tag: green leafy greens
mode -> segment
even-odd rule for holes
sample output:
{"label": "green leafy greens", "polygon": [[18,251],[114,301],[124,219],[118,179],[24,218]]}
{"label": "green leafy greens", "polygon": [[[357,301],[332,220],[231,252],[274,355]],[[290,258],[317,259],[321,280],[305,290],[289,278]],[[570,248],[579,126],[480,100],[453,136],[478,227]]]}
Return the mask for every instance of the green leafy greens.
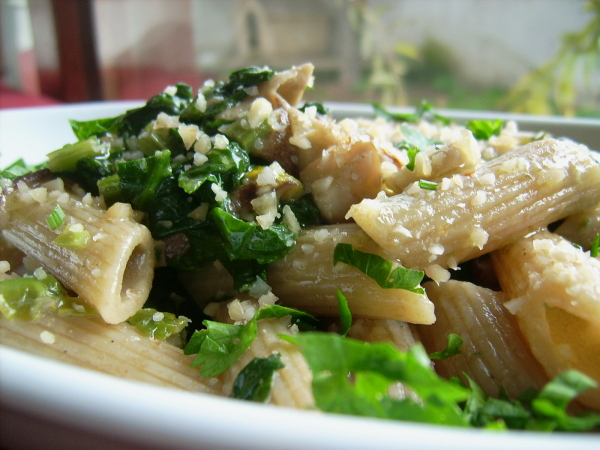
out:
{"label": "green leafy greens", "polygon": [[97,314],[85,305],[78,303],[78,299],[70,296],[55,277],[44,272],[36,272],[37,276],[26,276],[19,278],[10,278],[0,281],[0,312],[6,320],[22,320],[33,321],[38,319],[47,312],[55,311],[59,314],[89,315],[93,316]]}
{"label": "green leafy greens", "polygon": [[258,402],[265,402],[269,399],[272,383],[276,370],[283,368],[284,366],[279,355],[275,354],[265,358],[256,357],[245,366],[235,379],[230,397]]}
{"label": "green leafy greens", "polygon": [[203,323],[206,328],[199,331],[195,331],[184,349],[185,355],[196,354],[192,367],[201,366],[200,375],[208,377],[216,376],[222,373],[238,360],[241,355],[250,347],[258,332],[257,320],[283,317],[288,315],[292,316],[292,323],[297,323],[300,329],[310,329],[318,321],[308,313],[277,305],[271,305],[259,309],[251,320],[244,325],[222,323],[206,320]]}
{"label": "green leafy greens", "polygon": [[600,235],[596,235],[596,236],[590,246],[590,255],[593,257],[598,257],[598,256],[600,252]]}
{"label": "green leafy greens", "polygon": [[[462,426],[466,426],[467,422],[457,402],[468,399],[468,390],[458,384],[444,380],[437,376],[429,364],[429,359],[421,346],[415,346],[405,353],[400,352],[390,344],[384,343],[372,344],[348,338],[332,333],[306,332],[293,337],[281,336],[299,346],[313,373],[313,391],[317,407],[326,412]],[[397,400],[387,396],[387,390],[391,383],[399,381],[405,383],[425,401],[422,405],[410,399]]]}
{"label": "green leafy greens", "polygon": [[374,279],[380,287],[387,289],[404,289],[416,293],[423,294],[424,290],[419,286],[424,276],[424,272],[408,269],[394,264],[377,255],[363,252],[357,250],[350,244],[338,243],[334,251],[334,265],[341,262],[355,267],[368,276]]}
{"label": "green leafy greens", "polygon": [[435,121],[439,122],[445,125],[451,124],[452,120],[435,112],[435,108],[431,104],[426,101],[422,101],[415,109],[415,113],[395,113],[391,112],[378,103],[373,103],[372,105],[376,116],[385,118],[387,120],[394,122],[402,122],[417,123],[422,119],[430,117]]}
{"label": "green leafy greens", "polygon": [[474,120],[467,122],[466,127],[472,131],[474,137],[479,140],[487,140],[495,135],[499,135],[502,129],[503,125],[503,121],[500,119],[493,120]]}
{"label": "green leafy greens", "polygon": [[[266,282],[266,265],[286,255],[295,243],[295,234],[288,229],[281,217],[282,199],[278,205],[280,214],[273,225],[265,229],[257,225],[232,199],[232,193],[241,188],[245,177],[260,161],[255,161],[244,145],[254,145],[254,140],[242,136],[240,142],[230,136],[226,146],[215,144],[220,125],[230,123],[217,115],[247,98],[249,89],[269,80],[276,73],[269,68],[253,66],[230,73],[229,80],[205,84],[195,96],[188,85],[179,83],[152,97],[143,105],[115,117],[86,121],[69,121],[78,141],[48,154],[48,168],[56,174],[73,180],[95,195],[101,194],[109,206],[117,202],[131,203],[135,209],[144,213],[144,223],[150,230],[154,238],[165,243],[164,257],[168,266],[186,270],[195,270],[206,262],[219,260],[233,274],[236,290],[249,293],[257,283]],[[201,163],[195,160],[193,148],[185,144],[180,133],[181,127],[197,127],[197,137],[203,134],[210,139],[210,147],[204,154],[207,160]],[[305,196],[301,199],[285,202],[301,214],[306,223],[314,222],[318,216]],[[22,164],[7,169],[6,174],[12,176],[26,171]],[[207,106],[200,111],[198,100]],[[64,244],[76,243],[73,238]],[[300,196],[304,188],[299,184]]]}
{"label": "green leafy greens", "polygon": [[456,334],[452,333],[447,337],[447,346],[444,350],[432,353],[429,355],[431,359],[438,360],[443,360],[461,353],[460,348],[464,341],[461,337]]}
{"label": "green leafy greens", "polygon": [[165,341],[172,336],[180,333],[184,330],[188,323],[188,319],[184,317],[177,317],[173,314],[168,312],[160,312],[153,308],[142,308],[126,321],[135,326],[146,335],[152,338]]}
{"label": "green leafy greens", "polygon": [[[568,371],[552,380],[539,392],[530,391],[519,400],[487,397],[479,387],[468,376],[469,386],[464,386],[456,379],[444,380],[435,373],[423,348],[419,343],[403,353],[388,343],[369,343],[348,338],[333,333],[309,332],[290,337],[285,335],[280,337],[299,346],[313,373],[313,392],[317,407],[326,412],[464,427],[482,427],[492,429],[514,429],[576,431],[590,430],[600,425],[600,415],[591,413],[580,416],[570,416],[566,411],[568,405],[579,393],[596,385],[590,378],[577,371]],[[401,400],[390,397],[387,392],[390,384],[400,382],[417,394],[420,400],[415,400],[408,397]],[[453,337],[449,339],[449,348],[458,343],[460,338]],[[445,353],[447,357],[455,353],[456,349]]]}

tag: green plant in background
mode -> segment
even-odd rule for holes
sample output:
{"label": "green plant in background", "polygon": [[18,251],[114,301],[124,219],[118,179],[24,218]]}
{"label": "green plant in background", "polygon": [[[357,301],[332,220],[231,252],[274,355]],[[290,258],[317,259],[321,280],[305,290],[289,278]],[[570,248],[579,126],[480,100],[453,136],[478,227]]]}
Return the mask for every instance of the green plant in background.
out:
{"label": "green plant in background", "polygon": [[395,42],[391,46],[379,41],[377,32],[381,25],[380,19],[387,11],[385,7],[370,7],[366,0],[342,0],[349,22],[357,35],[359,43],[361,59],[365,69],[360,88],[365,91],[368,100],[388,105],[407,105],[409,101],[405,80],[411,64],[419,59],[419,51],[417,47],[405,42]]}
{"label": "green plant in background", "polygon": [[[514,112],[520,112],[536,114],[560,114],[574,117],[578,112],[578,103],[580,99],[577,90],[578,82],[583,87],[592,90],[597,89],[600,78],[600,0],[592,0],[586,3],[586,9],[594,16],[582,30],[567,34],[563,38],[562,46],[559,51],[550,61],[528,73],[512,88],[502,103],[506,108]],[[598,97],[595,102],[597,109]]]}

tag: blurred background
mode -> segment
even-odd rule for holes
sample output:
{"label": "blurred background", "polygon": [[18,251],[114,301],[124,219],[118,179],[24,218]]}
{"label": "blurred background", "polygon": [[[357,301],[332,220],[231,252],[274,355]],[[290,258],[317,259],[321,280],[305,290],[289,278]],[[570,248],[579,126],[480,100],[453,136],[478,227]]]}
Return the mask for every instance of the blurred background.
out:
{"label": "blurred background", "polygon": [[315,89],[308,93],[308,101],[380,102],[387,105],[416,105],[423,99],[438,107],[523,112],[536,114],[600,117],[600,0],[177,0],[0,0],[1,65],[0,108],[58,103],[147,98],[163,90],[165,86],[181,81],[198,88],[204,80],[223,78],[233,70],[250,65],[269,65],[277,70],[310,61],[316,66]]}

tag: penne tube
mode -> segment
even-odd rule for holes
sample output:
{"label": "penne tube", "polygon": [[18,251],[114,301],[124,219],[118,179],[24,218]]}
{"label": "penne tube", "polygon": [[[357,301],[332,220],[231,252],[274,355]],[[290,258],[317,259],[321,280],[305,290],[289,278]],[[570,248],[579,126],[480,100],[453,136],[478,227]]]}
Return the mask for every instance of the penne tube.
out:
{"label": "penne tube", "polygon": [[211,301],[217,301],[233,298],[236,294],[233,277],[221,263],[205,263],[201,268],[196,271],[179,271],[178,278],[186,288],[186,290],[199,305],[205,305]]}
{"label": "penne tube", "polygon": [[[492,257],[499,281],[509,301],[505,305],[517,318],[518,324],[534,355],[551,378],[571,368],[579,370],[600,383],[600,261],[577,248],[563,238],[547,231],[541,231],[523,238],[505,248],[493,253]],[[578,398],[587,407],[600,408],[600,387],[581,394]]]}
{"label": "penne tube", "polygon": [[405,267],[423,269],[433,264],[447,268],[497,249],[517,238],[555,221],[591,207],[600,201],[600,167],[585,146],[571,142],[546,139],[528,144],[481,165],[472,175],[456,175],[442,180],[433,190],[423,189],[416,183],[400,194],[388,198],[382,193],[374,199],[366,199],[351,208],[348,215],[372,238],[391,254],[400,259]]}
{"label": "penne tube", "polygon": [[258,85],[258,94],[272,102],[274,109],[282,104],[295,105],[301,101],[305,91],[308,86],[312,86],[314,66],[310,63],[306,63],[299,66],[295,66],[285,71],[278,72],[269,80]]}
{"label": "penne tube", "polygon": [[435,321],[433,306],[425,294],[420,294],[402,289],[383,289],[374,280],[353,267],[340,263],[334,266],[333,257],[335,246],[339,243],[350,243],[358,250],[379,255],[389,260],[393,259],[353,223],[329,226],[306,228],[297,238],[297,244],[286,257],[270,265],[268,271],[268,281],[275,295],[280,298],[281,304],[304,310],[314,315],[337,316],[338,310],[336,290],[340,289],[347,299],[349,307],[353,315],[372,318],[386,318],[413,323],[427,324]]}
{"label": "penne tube", "polygon": [[184,355],[181,349],[168,343],[152,339],[142,334],[133,326],[126,323],[110,325],[98,318],[52,314],[48,313],[36,321],[11,321],[0,318],[0,341],[3,345],[47,358],[131,380],[203,393],[217,394],[221,388],[219,379],[207,379],[199,376],[197,370],[191,367],[193,357]]}
{"label": "penne tube", "polygon": [[[148,228],[132,220],[132,205],[118,203],[106,210],[89,201],[83,201],[61,189],[52,189],[44,187],[29,189],[26,184],[21,182],[16,190],[7,195],[3,216],[3,237],[11,244],[31,257],[63,283],[65,287],[77,293],[82,300],[93,306],[107,323],[122,323],[144,305],[151,287],[155,263],[154,242]],[[61,225],[54,229],[49,226],[47,219],[57,207],[61,208],[65,216]],[[70,231],[83,240],[74,246],[69,242],[61,244],[57,238]]]}
{"label": "penne tube", "polygon": [[350,207],[364,198],[374,198],[381,189],[382,184],[381,165],[381,156],[373,143],[358,140],[347,143],[343,142],[322,151],[320,157],[312,162],[300,172],[300,179],[311,193],[323,217],[330,223],[345,222],[344,218]]}
{"label": "penne tube", "polygon": [[418,339],[408,323],[396,320],[382,319],[376,319],[356,318],[348,333],[349,337],[370,342],[387,342],[404,352],[417,343]]}
{"label": "penne tube", "polygon": [[447,344],[447,337],[452,333],[459,335],[463,340],[460,354],[441,360],[434,361],[436,372],[446,378],[457,376],[466,383],[465,374],[475,381],[488,396],[497,397],[502,387],[511,398],[516,398],[528,388],[540,389],[549,379],[533,356],[522,336],[514,318],[503,306],[504,294],[464,282],[452,280],[438,285],[432,282],[423,283],[429,297],[435,305],[437,319],[435,324],[417,327],[423,344],[429,353],[443,350]]}
{"label": "penne tube", "polygon": [[444,136],[444,145],[437,146],[431,145],[423,151],[417,153],[413,170],[409,170],[406,165],[401,165],[398,170],[390,174],[385,181],[386,187],[393,193],[401,192],[412,183],[424,179],[435,181],[440,181],[445,177],[449,177],[455,174],[466,174],[474,171],[476,167],[481,161],[481,152],[477,142],[471,132],[463,128],[457,127],[448,129]]}

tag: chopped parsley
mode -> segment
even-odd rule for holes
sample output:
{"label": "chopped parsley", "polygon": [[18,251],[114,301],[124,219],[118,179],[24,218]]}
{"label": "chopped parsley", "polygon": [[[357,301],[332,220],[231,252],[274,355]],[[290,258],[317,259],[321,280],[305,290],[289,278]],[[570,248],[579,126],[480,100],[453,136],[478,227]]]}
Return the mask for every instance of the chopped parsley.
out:
{"label": "chopped parsley", "polygon": [[478,140],[486,140],[490,139],[493,135],[499,135],[502,129],[503,125],[503,121],[500,119],[496,119],[494,120],[474,120],[467,122],[466,127],[472,132],[474,137]]}
{"label": "chopped parsley", "polygon": [[267,402],[270,396],[271,388],[275,372],[285,366],[281,361],[280,355],[274,354],[264,358],[256,357],[245,366],[235,379],[230,397],[257,402]]}
{"label": "chopped parsley", "polygon": [[447,337],[447,346],[443,351],[434,352],[429,355],[431,359],[436,360],[443,360],[461,353],[461,349],[460,348],[464,341],[461,337],[456,334],[452,333]]}

